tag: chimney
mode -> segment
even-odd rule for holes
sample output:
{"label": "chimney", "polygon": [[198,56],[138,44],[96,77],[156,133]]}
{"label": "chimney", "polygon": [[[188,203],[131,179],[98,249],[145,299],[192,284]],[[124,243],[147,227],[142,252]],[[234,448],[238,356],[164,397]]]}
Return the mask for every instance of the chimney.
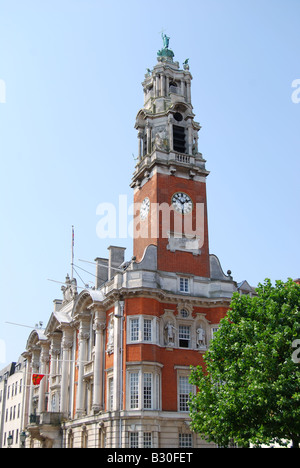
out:
{"label": "chimney", "polygon": [[97,257],[95,260],[96,264],[96,289],[99,289],[103,283],[105,283],[108,279],[108,259],[102,258]]}
{"label": "chimney", "polygon": [[62,307],[62,305],[63,301],[59,299],[55,299],[53,300],[54,306],[54,312],[58,312]]}
{"label": "chimney", "polygon": [[126,248],[113,246],[109,246],[111,247],[108,247],[109,252],[108,275],[108,280],[112,279],[116,274],[117,270],[124,261]]}

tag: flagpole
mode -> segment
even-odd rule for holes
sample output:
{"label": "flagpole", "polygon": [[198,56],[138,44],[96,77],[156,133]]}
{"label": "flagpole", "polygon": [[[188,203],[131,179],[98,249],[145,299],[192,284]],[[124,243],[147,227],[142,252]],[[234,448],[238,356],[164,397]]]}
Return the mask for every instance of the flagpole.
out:
{"label": "flagpole", "polygon": [[71,280],[73,280],[74,275],[73,271],[74,267],[73,268],[74,262],[74,227],[72,224],[72,239],[71,256]]}

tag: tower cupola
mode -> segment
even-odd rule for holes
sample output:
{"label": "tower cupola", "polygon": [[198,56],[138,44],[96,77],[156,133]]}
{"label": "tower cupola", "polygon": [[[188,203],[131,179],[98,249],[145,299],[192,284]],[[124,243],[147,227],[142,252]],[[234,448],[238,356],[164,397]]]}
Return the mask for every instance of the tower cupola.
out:
{"label": "tower cupola", "polygon": [[[148,68],[142,83],[144,94],[144,106],[137,114],[135,126],[138,132],[139,145],[136,171],[134,175],[133,186],[141,180],[140,170],[149,164],[149,159],[144,159],[151,157],[152,162],[157,158],[170,167],[175,163],[186,164],[193,167],[195,174],[201,170],[208,174],[205,169],[205,163],[198,149],[198,133],[201,127],[194,119],[193,107],[191,101],[191,85],[192,77],[189,67],[189,59],[185,60],[181,69],[178,61],[174,61],[174,53],[169,47],[169,37],[162,35],[163,41],[163,48],[157,52],[157,63],[152,70]],[[156,158],[156,152],[160,152],[160,157]]]}

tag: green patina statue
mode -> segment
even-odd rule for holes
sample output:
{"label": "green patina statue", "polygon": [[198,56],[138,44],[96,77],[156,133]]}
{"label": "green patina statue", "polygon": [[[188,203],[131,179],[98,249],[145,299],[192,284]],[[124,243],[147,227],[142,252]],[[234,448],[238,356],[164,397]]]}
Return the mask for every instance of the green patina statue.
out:
{"label": "green patina statue", "polygon": [[170,37],[169,37],[165,34],[162,33],[163,45],[164,46],[163,49],[159,50],[157,54],[161,61],[163,59],[172,61],[174,56],[173,50],[169,49],[169,43]]}
{"label": "green patina statue", "polygon": [[170,37],[169,37],[165,34],[162,33],[163,44],[165,49],[168,49],[169,45],[169,43]]}

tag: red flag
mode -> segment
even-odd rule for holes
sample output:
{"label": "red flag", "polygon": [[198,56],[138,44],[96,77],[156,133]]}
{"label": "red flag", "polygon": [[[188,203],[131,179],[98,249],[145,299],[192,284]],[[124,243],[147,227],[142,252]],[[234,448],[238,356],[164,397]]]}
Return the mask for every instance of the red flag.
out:
{"label": "red flag", "polygon": [[44,376],[44,374],[34,374],[33,373],[32,378],[33,385],[39,385]]}

